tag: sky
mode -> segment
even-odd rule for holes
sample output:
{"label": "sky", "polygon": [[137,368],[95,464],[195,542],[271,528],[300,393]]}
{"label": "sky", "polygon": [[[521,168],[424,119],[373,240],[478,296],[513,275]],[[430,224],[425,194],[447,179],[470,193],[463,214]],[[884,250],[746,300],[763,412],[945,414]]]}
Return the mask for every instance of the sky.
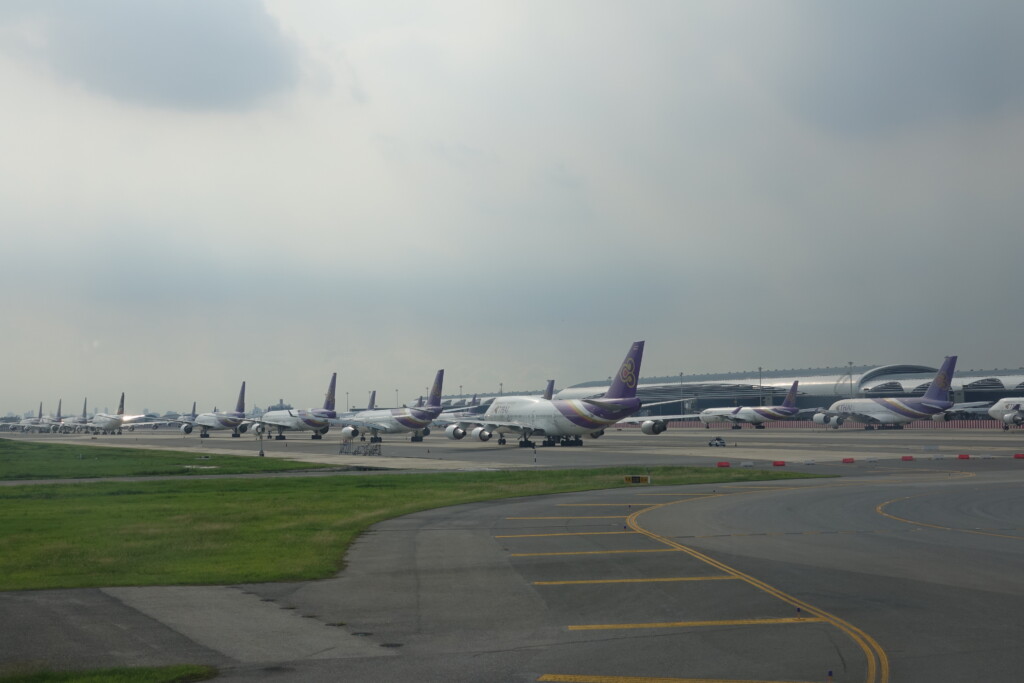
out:
{"label": "sky", "polygon": [[641,376],[894,363],[940,364],[943,356],[958,353],[962,370],[1024,367],[1020,310],[1024,157],[1024,3],[934,0],[826,2],[527,0],[479,2],[278,0],[14,0],[0,4],[0,219],[2,227],[0,346],[4,359],[0,412],[82,405],[113,408],[124,390],[130,412],[230,405],[246,380],[250,404],[263,406],[282,398],[298,407],[319,406],[332,371],[355,406],[375,388],[386,403],[414,401],[445,367],[445,394],[539,389],[552,377],[560,387],[613,375],[633,340],[647,340]]}

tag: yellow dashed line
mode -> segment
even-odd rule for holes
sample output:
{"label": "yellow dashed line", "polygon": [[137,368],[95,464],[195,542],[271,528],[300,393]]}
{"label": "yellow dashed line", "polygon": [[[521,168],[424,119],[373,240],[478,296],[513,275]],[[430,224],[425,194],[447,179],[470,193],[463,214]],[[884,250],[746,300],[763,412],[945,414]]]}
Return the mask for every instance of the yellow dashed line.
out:
{"label": "yellow dashed line", "polygon": [[692,621],[682,622],[665,622],[630,624],[606,624],[569,626],[568,630],[574,631],[591,630],[643,629],[660,628],[676,628],[718,626],[746,626],[792,624],[821,623],[826,620],[816,617],[806,618],[780,618],[721,620]]}

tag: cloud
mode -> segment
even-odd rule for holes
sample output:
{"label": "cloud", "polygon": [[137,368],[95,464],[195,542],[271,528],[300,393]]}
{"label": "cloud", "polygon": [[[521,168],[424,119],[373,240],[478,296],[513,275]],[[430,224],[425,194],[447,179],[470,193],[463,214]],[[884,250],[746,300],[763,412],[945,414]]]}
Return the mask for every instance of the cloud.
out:
{"label": "cloud", "polygon": [[279,26],[260,3],[249,0],[148,0],[140,3],[133,0],[47,0],[9,5],[0,12],[0,22],[4,26],[2,47],[47,65],[55,75],[93,92],[125,102],[164,108],[195,110],[229,110],[250,108],[265,98],[293,88],[299,80],[299,52],[296,44],[283,34]]}

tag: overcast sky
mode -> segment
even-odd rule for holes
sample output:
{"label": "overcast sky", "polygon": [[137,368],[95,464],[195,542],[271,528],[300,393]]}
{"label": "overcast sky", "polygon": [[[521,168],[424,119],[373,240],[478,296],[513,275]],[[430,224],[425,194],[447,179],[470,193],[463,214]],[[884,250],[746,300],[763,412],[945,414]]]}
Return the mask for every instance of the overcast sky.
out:
{"label": "overcast sky", "polygon": [[1024,78],[1024,3],[977,1],[746,2],[388,1],[27,0],[0,4],[0,218],[3,228],[0,412],[82,405],[113,408],[124,390],[129,412],[229,405],[246,379],[251,403],[263,406],[281,397],[301,408],[319,405],[331,372],[355,405],[375,388],[386,402],[415,400],[443,366],[447,393],[537,388],[553,376],[560,387],[612,375],[633,340],[648,341],[641,375],[909,362],[937,366],[945,354],[960,354],[960,369],[1022,367],[1021,261],[1024,256]]}

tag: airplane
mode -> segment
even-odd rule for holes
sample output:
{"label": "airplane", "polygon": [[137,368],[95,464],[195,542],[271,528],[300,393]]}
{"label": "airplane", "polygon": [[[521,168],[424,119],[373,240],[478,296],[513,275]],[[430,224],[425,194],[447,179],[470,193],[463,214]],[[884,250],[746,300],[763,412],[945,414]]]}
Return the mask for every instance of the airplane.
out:
{"label": "airplane", "polygon": [[58,429],[59,432],[64,433],[78,432],[83,430],[89,423],[89,419],[87,415],[87,397],[83,402],[83,410],[81,416],[77,417],[70,417],[63,419]]}
{"label": "airplane", "polygon": [[[506,443],[504,434],[511,432],[520,435],[519,448],[535,448],[531,436],[538,435],[545,437],[542,445],[582,446],[581,435],[599,438],[607,427],[623,421],[641,408],[641,402],[636,397],[636,389],[645,341],[637,341],[632,344],[611,385],[602,397],[587,399],[554,399],[524,396],[496,397],[483,415],[449,425],[444,429],[448,439],[459,440],[468,435],[477,440],[486,442],[497,433],[499,446]],[[664,431],[664,424],[642,417],[641,430],[648,435]],[[550,389],[554,381],[549,381]]]}
{"label": "airplane", "polygon": [[117,412],[113,415],[99,412],[93,415],[91,419],[83,428],[93,433],[114,434],[121,434],[123,430],[124,425],[140,421],[146,417],[145,415],[124,415],[124,394],[122,391]]}
{"label": "airplane", "polygon": [[987,411],[992,418],[1003,422],[1003,430],[1007,430],[1012,426],[1021,426],[1024,422],[1024,398],[1020,397],[1008,397],[996,401]]}
{"label": "airplane", "polygon": [[[269,411],[258,419],[255,428],[256,432],[261,434],[267,428],[278,430],[274,440],[285,440],[284,430],[301,430],[312,431],[311,439],[318,440],[329,431],[333,419],[338,417],[335,408],[336,371],[331,378],[322,408],[307,410],[281,410]],[[351,438],[358,435],[357,431],[349,429],[347,436],[343,428],[343,438]]]}
{"label": "airplane", "polygon": [[20,431],[24,432],[41,431],[48,428],[46,421],[50,418],[44,418],[42,412],[42,401],[39,408],[37,417],[27,418],[22,419],[18,423],[11,426],[11,431]]}
{"label": "airplane", "polygon": [[245,381],[243,381],[234,411],[210,412],[197,415],[191,423],[187,422],[181,425],[180,430],[185,434],[190,434],[196,425],[201,428],[200,438],[209,438],[209,430],[223,430],[228,429],[232,430],[231,437],[237,438],[248,429],[249,422],[245,417]]}
{"label": "airplane", "polygon": [[800,412],[796,405],[798,381],[794,381],[782,404],[778,406],[765,406],[761,407],[743,406],[732,408],[726,407],[708,408],[698,413],[698,419],[706,425],[712,422],[726,421],[732,423],[732,429],[741,429],[743,424],[752,424],[757,429],[764,429],[767,421],[792,419]]}
{"label": "airplane", "polygon": [[815,414],[812,419],[817,424],[830,425],[836,429],[847,419],[856,422],[865,424],[865,429],[870,430],[878,426],[902,429],[903,424],[922,419],[946,420],[946,412],[954,407],[954,403],[948,400],[951,381],[958,356],[947,356],[922,398],[851,398],[839,400],[831,405],[829,409]]}
{"label": "airplane", "polygon": [[360,429],[370,433],[370,443],[382,442],[381,434],[388,434],[412,432],[411,441],[420,443],[425,435],[429,435],[431,423],[441,414],[441,396],[444,373],[443,368],[437,372],[425,406],[421,407],[405,407],[389,409],[369,409],[331,421],[343,428],[342,433],[348,439],[360,436]]}

